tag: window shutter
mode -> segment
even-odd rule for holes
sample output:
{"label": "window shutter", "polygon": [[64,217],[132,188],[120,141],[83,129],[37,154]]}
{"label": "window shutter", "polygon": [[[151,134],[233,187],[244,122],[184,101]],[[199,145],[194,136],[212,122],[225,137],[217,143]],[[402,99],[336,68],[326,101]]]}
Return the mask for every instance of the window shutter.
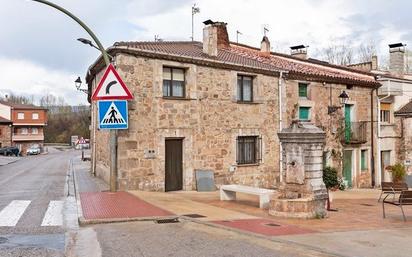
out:
{"label": "window shutter", "polygon": [[239,146],[239,137],[236,137],[236,163],[239,164],[239,159],[240,161],[239,154],[240,156],[239,149],[240,151]]}
{"label": "window shutter", "polygon": [[256,160],[260,163],[262,160],[262,154],[263,156],[262,149],[262,138],[261,136],[257,138],[257,143],[256,147],[257,151],[256,149],[257,155]]}

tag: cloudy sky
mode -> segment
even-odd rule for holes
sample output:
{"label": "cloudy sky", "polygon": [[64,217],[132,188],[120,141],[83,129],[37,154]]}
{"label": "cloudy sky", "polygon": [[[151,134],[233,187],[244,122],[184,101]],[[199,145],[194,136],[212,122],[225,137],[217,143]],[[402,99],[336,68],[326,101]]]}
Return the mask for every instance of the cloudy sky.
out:
{"label": "cloudy sky", "polygon": [[[191,32],[191,7],[195,2],[200,9],[200,13],[195,15],[195,40],[201,40],[202,21],[209,19],[227,22],[229,35],[232,41],[236,41],[236,29],[243,33],[239,38],[239,42],[254,46],[258,46],[262,37],[264,24],[270,29],[268,35],[275,51],[288,52],[288,46],[300,44],[310,45],[309,54],[313,57],[320,57],[323,48],[336,44],[348,44],[355,47],[362,43],[376,45],[380,57],[384,58],[388,52],[387,43],[401,42],[412,45],[412,20],[410,16],[412,1],[404,0],[391,1],[381,0],[358,1],[354,0],[296,0],[292,1],[248,0],[199,0],[193,1],[175,0],[51,0],[75,14],[93,29],[104,45],[108,47],[117,41],[144,40],[153,40],[155,34],[164,40],[190,40]],[[0,13],[0,94],[11,92],[37,97],[45,93],[63,96],[69,104],[87,103],[84,94],[75,90],[73,81],[79,76],[84,77],[88,67],[98,56],[98,51],[78,42],[76,38],[88,36],[75,22],[52,8],[29,0],[0,0],[1,4]]]}

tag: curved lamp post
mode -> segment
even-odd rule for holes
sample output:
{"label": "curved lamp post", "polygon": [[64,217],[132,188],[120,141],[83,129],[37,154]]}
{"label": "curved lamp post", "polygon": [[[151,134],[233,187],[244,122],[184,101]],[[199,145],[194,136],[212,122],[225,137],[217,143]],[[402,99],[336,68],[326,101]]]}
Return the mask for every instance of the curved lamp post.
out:
{"label": "curved lamp post", "polygon": [[[61,12],[65,14],[71,18],[79,24],[90,36],[96,44],[98,49],[100,50],[104,61],[107,67],[110,63],[109,56],[100,41],[89,27],[77,17],[67,10],[55,4],[45,0],[32,0],[32,1],[41,3],[49,6],[56,9]],[[111,157],[110,168],[110,191],[112,192],[116,191],[117,185],[116,181],[117,179],[117,134],[116,130],[110,130],[110,153]],[[90,42],[91,46],[93,44]]]}

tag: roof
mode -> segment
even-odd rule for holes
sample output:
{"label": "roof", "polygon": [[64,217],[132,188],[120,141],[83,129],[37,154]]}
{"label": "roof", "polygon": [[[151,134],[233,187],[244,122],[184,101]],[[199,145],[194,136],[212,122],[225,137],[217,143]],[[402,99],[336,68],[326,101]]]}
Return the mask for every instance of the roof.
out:
{"label": "roof", "polygon": [[395,115],[404,116],[412,116],[412,101],[411,101],[405,105],[399,109],[399,110],[395,112]]}
{"label": "roof", "polygon": [[0,124],[12,124],[12,121],[7,119],[0,116]]}
{"label": "roof", "polygon": [[[332,83],[353,84],[361,86],[378,87],[381,85],[375,79],[374,75],[369,72],[360,71],[340,65],[334,65],[314,59],[303,60],[289,55],[272,52],[270,54],[262,54],[259,48],[254,48],[249,46],[231,42],[229,46],[218,49],[218,55],[215,57],[203,53],[203,46],[202,42],[193,41],[170,41],[152,42],[143,41],[141,42],[117,42],[107,50],[111,53],[122,52],[140,56],[179,61],[238,70],[246,70],[273,75],[280,72],[285,72],[288,78]],[[92,77],[98,70],[103,68],[102,64],[95,71],[98,61],[90,69]]]}
{"label": "roof", "polygon": [[33,105],[31,104],[24,104],[14,103],[6,101],[0,101],[1,104],[12,107],[14,109],[30,109],[43,110],[47,110],[47,108],[42,107]]}

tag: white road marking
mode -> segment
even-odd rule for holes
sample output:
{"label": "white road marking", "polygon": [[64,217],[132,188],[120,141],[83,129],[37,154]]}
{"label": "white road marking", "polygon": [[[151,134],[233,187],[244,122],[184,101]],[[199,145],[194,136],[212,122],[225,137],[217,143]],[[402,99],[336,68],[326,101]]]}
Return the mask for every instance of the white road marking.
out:
{"label": "white road marking", "polygon": [[32,201],[24,200],[13,200],[10,204],[5,207],[0,213],[0,226],[16,226],[16,225],[23,214],[31,202]]}
{"label": "white road marking", "polygon": [[63,217],[62,213],[63,207],[63,201],[50,201],[46,212],[42,222],[41,226],[62,226],[63,224]]}

